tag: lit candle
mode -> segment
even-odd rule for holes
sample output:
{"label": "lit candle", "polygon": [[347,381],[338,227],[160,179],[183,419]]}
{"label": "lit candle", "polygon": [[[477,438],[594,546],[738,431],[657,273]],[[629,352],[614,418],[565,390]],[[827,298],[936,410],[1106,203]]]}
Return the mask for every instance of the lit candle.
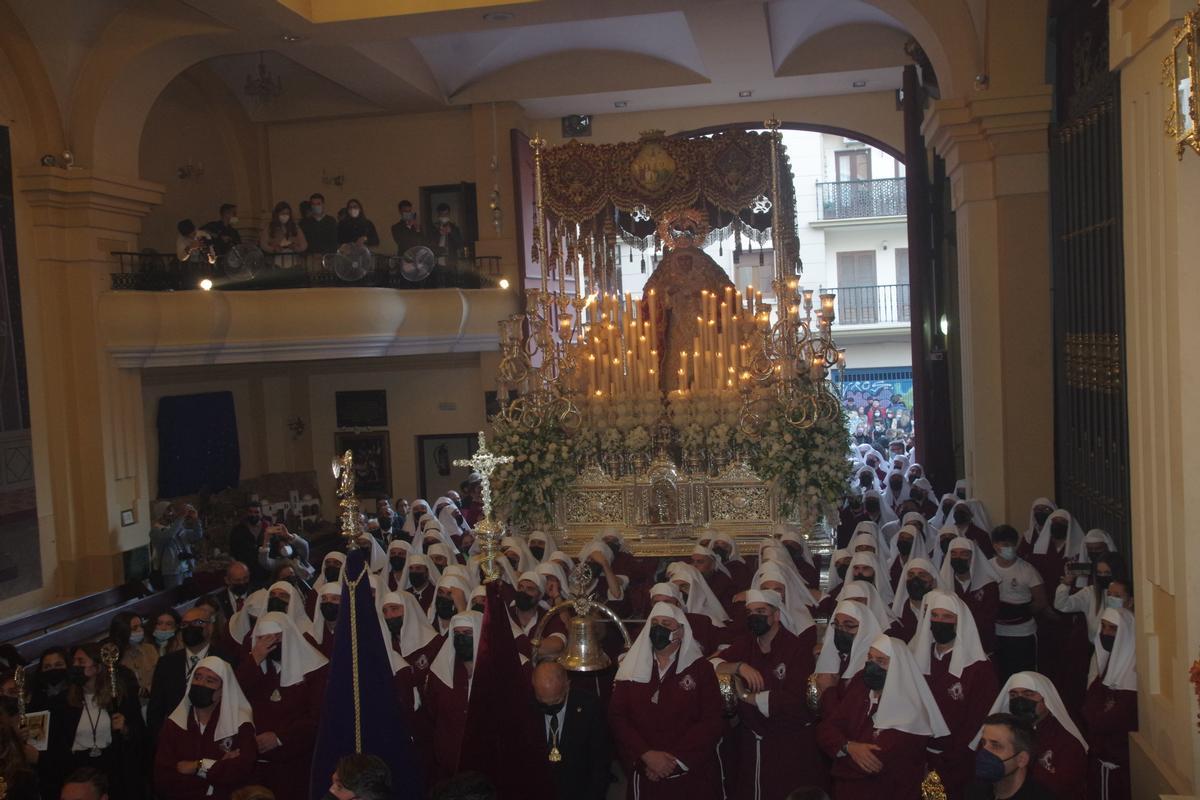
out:
{"label": "lit candle", "polygon": [[653,346],[657,347],[658,343],[657,330],[657,304],[656,289],[651,289],[649,293],[649,310],[650,337]]}
{"label": "lit candle", "polygon": [[589,367],[589,389],[595,389],[597,382],[597,376],[596,357],[594,353],[588,355]]}

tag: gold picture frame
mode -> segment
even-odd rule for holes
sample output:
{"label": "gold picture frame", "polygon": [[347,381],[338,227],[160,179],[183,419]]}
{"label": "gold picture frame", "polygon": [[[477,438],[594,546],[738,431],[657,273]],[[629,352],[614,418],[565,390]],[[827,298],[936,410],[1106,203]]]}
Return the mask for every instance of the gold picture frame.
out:
{"label": "gold picture frame", "polygon": [[1165,134],[1174,141],[1178,158],[1182,159],[1184,151],[1188,146],[1200,156],[1200,98],[1198,94],[1197,41],[1200,36],[1200,10],[1186,13],[1182,24],[1176,31],[1172,41],[1172,52],[1163,60],[1162,81],[1169,89],[1168,111],[1164,122]]}

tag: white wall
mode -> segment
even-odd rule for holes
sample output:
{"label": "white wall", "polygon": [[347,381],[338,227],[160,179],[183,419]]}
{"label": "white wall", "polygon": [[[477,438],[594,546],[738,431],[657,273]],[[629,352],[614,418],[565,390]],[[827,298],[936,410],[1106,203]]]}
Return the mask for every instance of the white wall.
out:
{"label": "white wall", "polygon": [[907,228],[905,223],[890,224],[867,224],[824,229],[828,256],[824,273],[819,278],[819,284],[812,283],[817,277],[806,270],[803,283],[807,286],[837,287],[838,283],[837,266],[837,252],[874,251],[876,255],[876,285],[891,285],[896,283],[896,248],[907,248]]}

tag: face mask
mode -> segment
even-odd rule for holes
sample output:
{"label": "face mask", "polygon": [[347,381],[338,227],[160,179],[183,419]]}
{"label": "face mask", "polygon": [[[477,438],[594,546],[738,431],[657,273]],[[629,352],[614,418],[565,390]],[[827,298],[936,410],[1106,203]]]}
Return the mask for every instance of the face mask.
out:
{"label": "face mask", "polygon": [[550,704],[539,702],[535,703],[543,715],[547,716],[556,716],[561,710],[565,703],[565,699],[555,704]]}
{"label": "face mask", "polygon": [[323,205],[317,204],[311,205],[311,212],[313,216],[318,217],[322,216],[324,210]]}
{"label": "face mask", "polygon": [[67,669],[61,668],[41,669],[40,676],[42,683],[48,687],[59,687],[67,680]]}
{"label": "face mask", "polygon": [[957,623],[941,621],[930,621],[930,628],[933,639],[939,644],[945,645],[953,642],[956,638],[956,633]]}
{"label": "face mask", "polygon": [[531,547],[530,551],[533,556],[540,561],[543,558],[545,551],[543,547]]}
{"label": "face mask", "polygon": [[194,684],[189,687],[188,697],[193,707],[200,709],[205,709],[213,705],[215,690],[210,687]]}
{"label": "face mask", "polygon": [[954,503],[948,500],[942,504],[942,510],[943,514],[948,514],[953,507]]}
{"label": "face mask", "polygon": [[1109,595],[1105,597],[1105,604],[1107,608],[1122,609],[1125,607],[1125,602],[1123,598]]}
{"label": "face mask", "polygon": [[970,512],[964,509],[958,509],[953,512],[953,518],[956,525],[965,525],[971,522],[972,516]]}
{"label": "face mask", "polygon": [[897,549],[900,554],[906,557],[910,555],[913,547],[913,541],[901,539],[897,543]]}
{"label": "face mask", "polygon": [[414,518],[414,522],[418,522],[421,518],[426,512],[422,509],[417,509],[413,511]]}
{"label": "face mask", "polygon": [[771,628],[766,615],[762,614],[752,614],[747,617],[747,628],[755,637],[760,637],[766,634]]}
{"label": "face mask", "polygon": [[73,665],[66,670],[68,680],[71,684],[78,685],[82,685],[86,683],[87,678],[84,667]]}
{"label": "face mask", "polygon": [[960,488],[955,491],[956,497],[961,500],[966,500],[966,490]]}
{"label": "face mask", "polygon": [[894,493],[900,491],[902,487],[902,480],[898,479],[889,480],[889,487]]}
{"label": "face mask", "polygon": [[855,636],[836,627],[834,633],[834,642],[835,648],[841,655],[848,656],[852,648]]}
{"label": "face mask", "polygon": [[998,756],[981,747],[976,751],[975,768],[975,777],[979,780],[991,784],[995,784],[1004,778],[1006,774],[1005,764],[1006,760],[1000,759]]}
{"label": "face mask", "polygon": [[872,483],[872,476],[869,474],[863,474],[860,478],[860,486],[865,487],[870,487]]}
{"label": "face mask", "polygon": [[239,222],[239,218],[235,215],[230,218],[229,223],[230,226],[236,226]]}
{"label": "face mask", "polygon": [[854,580],[859,581],[870,584],[874,585],[875,575],[868,575],[860,573],[854,575]]}
{"label": "face mask", "polygon": [[998,549],[998,554],[1002,560],[1009,561],[1015,561],[1016,557],[1016,548],[1012,546],[1003,546]]}
{"label": "face mask", "polygon": [[402,631],[404,619],[403,617],[386,618],[386,624],[390,632],[394,635],[399,635]]}
{"label": "face mask", "polygon": [[928,592],[929,588],[922,578],[916,577],[911,577],[906,581],[906,586],[910,599],[919,603]]}
{"label": "face mask", "polygon": [[871,661],[867,661],[863,669],[863,679],[868,688],[873,691],[882,691],[886,682],[887,670],[882,667],[875,662]]}
{"label": "face mask", "polygon": [[517,609],[523,611],[528,611],[534,608],[537,602],[537,598],[523,592],[521,592],[516,595],[514,602]]}
{"label": "face mask", "polygon": [[425,586],[428,580],[427,574],[423,572],[417,572],[409,571],[409,581],[412,587],[418,590]]}
{"label": "face mask", "polygon": [[951,565],[953,572],[957,575],[965,575],[969,573],[971,565],[971,559],[951,559]]}
{"label": "face mask", "polygon": [[182,635],[182,639],[185,645],[192,648],[197,647],[205,642],[205,632],[203,628],[189,626],[183,629]]}
{"label": "face mask", "polygon": [[282,657],[282,647],[281,642],[277,642],[267,653],[267,658],[277,663],[281,663]]}
{"label": "face mask", "polygon": [[291,217],[290,214],[281,214],[279,217],[279,222],[285,225],[290,222]]}
{"label": "face mask", "polygon": [[1036,720],[1037,712],[1037,703],[1030,698],[1020,696],[1010,698],[1009,705],[1010,712],[1017,717],[1032,723]]}
{"label": "face mask", "polygon": [[1088,552],[1088,559],[1093,565],[1098,563],[1100,559],[1105,553],[1100,553]]}
{"label": "face mask", "polygon": [[328,566],[324,568],[323,573],[326,582],[335,582],[339,579],[341,570],[340,566]]}
{"label": "face mask", "polygon": [[1051,537],[1057,540],[1061,540],[1066,538],[1068,529],[1068,523],[1055,521],[1051,525]]}
{"label": "face mask", "polygon": [[247,522],[251,525],[258,525],[261,521],[261,516],[258,514],[251,514],[246,517]]}
{"label": "face mask", "polygon": [[153,633],[153,637],[159,644],[165,644],[172,640],[175,635],[175,631],[167,630],[155,630]]}
{"label": "face mask", "polygon": [[393,556],[388,558],[392,571],[398,572],[402,570],[406,562],[406,557],[400,556]]}
{"label": "face mask", "polygon": [[412,221],[415,217],[415,213],[411,211],[404,211],[400,213],[402,221]]}
{"label": "face mask", "polygon": [[865,503],[866,510],[872,514],[878,513],[880,509],[880,502],[874,498],[870,498]]}
{"label": "face mask", "polygon": [[1115,642],[1115,635],[1100,634],[1099,639],[1102,648],[1106,651],[1111,653]]}
{"label": "face mask", "polygon": [[470,634],[455,632],[453,635],[453,646],[456,657],[462,661],[468,662],[473,661],[474,653],[473,636]]}
{"label": "face mask", "polygon": [[1040,528],[1045,525],[1046,520],[1050,517],[1048,512],[1035,512],[1034,516],[1037,527]]}
{"label": "face mask", "polygon": [[1103,591],[1107,589],[1112,582],[1113,578],[1111,575],[1097,575],[1095,578],[1095,585]]}
{"label": "face mask", "polygon": [[440,216],[438,220],[440,224],[445,224],[450,222],[450,218],[447,216]]}
{"label": "face mask", "polygon": [[649,639],[655,651],[660,651],[669,646],[671,642],[672,631],[661,625],[656,624],[651,626],[649,633]]}
{"label": "face mask", "polygon": [[435,612],[437,617],[444,620],[450,620],[457,612],[456,606],[454,600],[450,597],[440,596],[435,599]]}
{"label": "face mask", "polygon": [[270,597],[268,601],[267,608],[267,612],[279,612],[286,613],[289,605],[289,601],[284,599],[274,597]]}
{"label": "face mask", "polygon": [[835,569],[839,577],[844,580],[848,570],[850,564],[841,564],[835,565]]}
{"label": "face mask", "polygon": [[145,641],[145,632],[140,630],[135,632],[130,632],[129,643],[132,645],[139,645]]}
{"label": "face mask", "polygon": [[351,218],[357,218],[361,215],[361,210],[357,208],[348,208],[348,213]]}
{"label": "face mask", "polygon": [[332,602],[324,602],[320,604],[321,615],[327,622],[334,622],[338,617],[340,604]]}
{"label": "face mask", "polygon": [[915,488],[910,491],[910,500],[919,505],[923,503],[925,499],[924,492]]}
{"label": "face mask", "polygon": [[[714,553],[719,557],[722,562],[727,561],[730,555],[730,551],[725,548],[713,548]],[[793,554],[793,558],[796,558],[795,554]]]}
{"label": "face mask", "polygon": [[471,610],[476,611],[480,613],[485,613],[486,605],[482,602],[478,602],[471,605]]}
{"label": "face mask", "polygon": [[229,589],[232,594],[237,597],[245,597],[248,593],[250,588],[248,583],[237,583],[229,585]]}

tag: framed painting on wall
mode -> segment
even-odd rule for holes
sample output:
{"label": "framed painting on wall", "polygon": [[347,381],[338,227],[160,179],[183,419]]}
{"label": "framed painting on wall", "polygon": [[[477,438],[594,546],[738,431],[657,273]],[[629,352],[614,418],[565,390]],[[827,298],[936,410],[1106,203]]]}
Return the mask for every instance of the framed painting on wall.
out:
{"label": "framed painting on wall", "polygon": [[387,431],[370,431],[366,432],[343,432],[335,433],[335,453],[340,454],[349,449],[353,454],[354,465],[356,476],[356,493],[360,498],[371,497],[391,496],[391,473],[389,435]]}
{"label": "framed painting on wall", "polygon": [[458,490],[460,485],[472,471],[468,468],[454,466],[454,460],[469,458],[478,448],[478,432],[471,433],[422,435],[417,436],[420,496],[432,503],[437,498],[445,495],[448,490]]}

